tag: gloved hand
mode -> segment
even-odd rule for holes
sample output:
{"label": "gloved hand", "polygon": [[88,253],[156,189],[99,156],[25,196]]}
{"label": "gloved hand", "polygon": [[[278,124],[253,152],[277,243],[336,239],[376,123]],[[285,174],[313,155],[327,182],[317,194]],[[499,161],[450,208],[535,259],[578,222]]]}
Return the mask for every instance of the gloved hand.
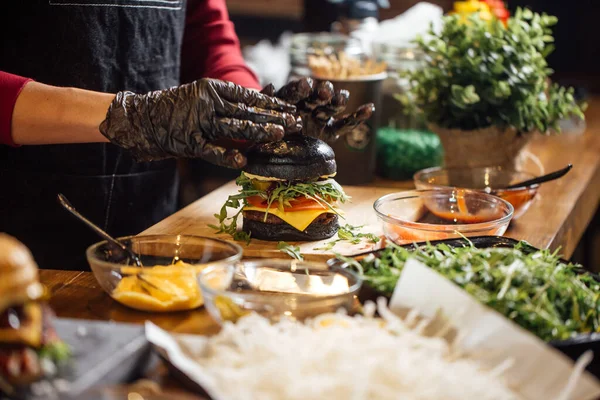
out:
{"label": "gloved hand", "polygon": [[242,140],[256,142],[276,141],[282,139],[286,132],[299,132],[302,128],[300,119],[295,115],[296,108],[283,101],[231,83],[210,79],[201,79],[188,84],[144,94],[135,94],[131,92],[119,92],[109,108],[106,118],[100,125],[100,131],[111,142],[130,151],[137,161],[148,161],[174,157],[186,158],[191,157],[199,157],[218,165],[234,168],[242,168],[246,163],[246,158],[236,149],[223,147],[214,143],[223,139]]}
{"label": "gloved hand", "polygon": [[340,115],[346,108],[350,93],[346,90],[334,91],[333,83],[326,81],[316,83],[310,78],[306,77],[290,82],[277,91],[271,83],[260,92],[269,96],[273,96],[296,106],[298,115],[302,117],[303,129],[303,134],[314,137],[331,143],[351,131],[371,117],[375,109],[374,104],[370,103],[362,105],[354,113]]}

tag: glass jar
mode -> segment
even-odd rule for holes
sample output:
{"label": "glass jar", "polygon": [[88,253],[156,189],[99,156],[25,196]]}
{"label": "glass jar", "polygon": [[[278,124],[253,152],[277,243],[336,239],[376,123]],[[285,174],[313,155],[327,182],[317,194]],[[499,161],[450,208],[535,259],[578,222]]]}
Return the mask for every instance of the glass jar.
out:
{"label": "glass jar", "polygon": [[308,57],[311,55],[329,55],[343,52],[350,57],[364,57],[364,52],[359,40],[345,35],[325,32],[319,32],[317,33],[299,33],[292,36],[290,47],[290,60],[291,66],[290,75],[287,81],[306,76],[311,76],[311,72],[308,63]]}
{"label": "glass jar", "polygon": [[422,53],[417,48],[381,42],[373,44],[374,55],[377,60],[386,62],[388,71],[388,78],[383,82],[380,127],[377,132],[377,175],[384,178],[395,180],[410,180],[415,172],[422,169],[440,165],[442,161],[443,151],[439,137],[428,129],[424,120],[421,116],[405,112],[404,106],[396,97],[407,94],[409,89],[409,80],[401,76],[403,72],[414,70],[420,67],[424,60]]}
{"label": "glass jar", "polygon": [[387,43],[373,43],[373,50],[375,58],[379,61],[387,62],[388,77],[383,84],[382,93],[382,101],[381,126],[388,126],[400,129],[425,129],[425,123],[415,116],[406,114],[401,103],[396,97],[407,93],[409,85],[409,81],[401,76],[401,72],[417,69],[422,65],[423,59],[422,53],[416,48],[405,45],[398,45]]}

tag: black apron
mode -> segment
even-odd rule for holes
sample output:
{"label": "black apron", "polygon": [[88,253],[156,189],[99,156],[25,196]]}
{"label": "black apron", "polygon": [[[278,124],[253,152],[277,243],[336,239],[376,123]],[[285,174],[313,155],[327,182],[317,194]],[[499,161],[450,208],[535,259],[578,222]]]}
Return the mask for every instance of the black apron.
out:
{"label": "black apron", "polygon": [[[0,230],[15,236],[29,247],[41,268],[89,270],[85,257],[86,248],[100,239],[57,204],[56,196],[62,192],[80,212],[112,235],[119,236],[138,233],[174,212],[177,206],[178,178],[175,160],[147,163],[136,163],[127,152],[111,144],[82,144],[74,145],[26,146],[15,148],[0,145]],[[179,85],[180,53],[185,17],[185,0],[25,0],[11,3],[11,12],[6,8],[0,17],[0,70],[32,78],[40,82],[60,86],[69,86],[112,93],[125,89],[140,93]]]}

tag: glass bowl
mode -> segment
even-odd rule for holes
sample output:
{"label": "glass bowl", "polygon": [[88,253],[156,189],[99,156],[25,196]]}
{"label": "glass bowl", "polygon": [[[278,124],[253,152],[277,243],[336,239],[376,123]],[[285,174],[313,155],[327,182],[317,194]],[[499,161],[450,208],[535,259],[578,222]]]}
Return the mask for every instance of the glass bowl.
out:
{"label": "glass bowl", "polygon": [[199,283],[206,302],[206,308],[217,322],[234,321],[247,314],[255,312],[274,322],[286,318],[296,320],[303,320],[324,313],[337,312],[340,308],[352,313],[355,306],[355,299],[363,281],[353,271],[342,269],[328,269],[326,263],[305,262],[297,260],[261,259],[244,261],[235,265],[226,265],[212,266],[204,270],[199,277]]}
{"label": "glass bowl", "polygon": [[374,204],[375,211],[382,224],[383,231],[387,238],[398,244],[456,238],[464,236],[485,236],[489,235],[500,236],[504,234],[513,216],[513,207],[509,202],[493,195],[474,190],[458,189],[441,189],[437,190],[417,190],[388,194],[378,199]]}
{"label": "glass bowl", "polygon": [[448,168],[436,167],[424,169],[414,174],[413,178],[416,188],[421,190],[445,188],[456,188],[473,189],[498,196],[511,203],[514,208],[513,220],[521,217],[531,205],[539,189],[539,184],[511,189],[496,189],[515,183],[535,178],[537,176],[527,172],[495,166],[496,167],[462,168]]}
{"label": "glass bowl", "polygon": [[133,251],[140,257],[143,266],[139,267],[128,260],[116,261],[107,241],[98,242],[87,249],[86,256],[92,271],[101,287],[115,300],[126,306],[145,311],[162,312],[188,310],[200,307],[203,303],[203,298],[197,282],[197,275],[208,266],[231,266],[242,258],[242,249],[239,245],[222,240],[192,235],[141,235],[116,238],[124,243],[128,243]]}

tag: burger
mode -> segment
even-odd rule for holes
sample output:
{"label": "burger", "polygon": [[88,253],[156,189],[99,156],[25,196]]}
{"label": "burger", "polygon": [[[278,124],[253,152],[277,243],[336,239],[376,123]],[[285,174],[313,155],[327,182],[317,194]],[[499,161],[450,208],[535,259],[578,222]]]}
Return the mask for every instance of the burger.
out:
{"label": "burger", "polygon": [[[314,241],[326,239],[336,234],[339,228],[339,219],[342,213],[338,206],[350,199],[334,179],[337,168],[333,149],[323,141],[304,135],[296,134],[287,136],[282,141],[257,144],[250,148],[246,154],[248,162],[236,182],[241,187],[238,193],[230,196],[219,214],[214,215],[220,220],[219,232],[229,233],[239,240],[252,238],[271,241]],[[227,208],[236,208],[239,212],[231,217],[227,216]],[[241,212],[243,223],[242,230],[238,232],[237,219]]]}
{"label": "burger", "polygon": [[28,248],[22,243],[10,235],[0,233],[0,312],[0,392],[10,396],[32,383],[56,372],[58,364],[69,357],[69,348],[58,336],[53,326],[54,313],[44,301],[45,291],[38,278],[38,268]]}

